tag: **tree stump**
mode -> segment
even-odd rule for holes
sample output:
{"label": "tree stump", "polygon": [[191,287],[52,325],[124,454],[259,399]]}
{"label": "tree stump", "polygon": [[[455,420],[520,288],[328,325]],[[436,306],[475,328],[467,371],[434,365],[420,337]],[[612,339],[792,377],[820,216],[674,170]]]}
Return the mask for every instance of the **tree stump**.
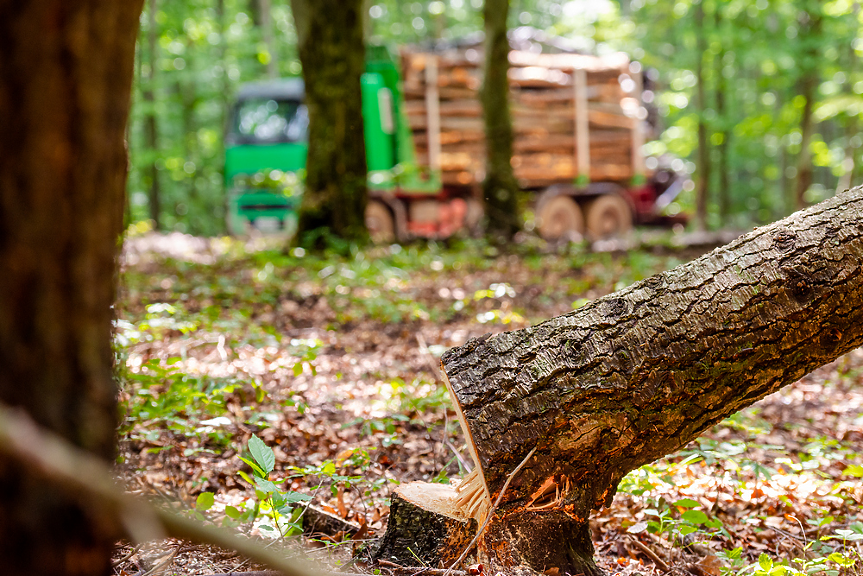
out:
{"label": "tree stump", "polygon": [[[623,475],[682,447],[714,424],[863,343],[863,189],[857,188],[752,232],[700,258],[592,302],[579,309],[526,329],[473,339],[443,355],[441,366],[477,469],[458,486],[450,490],[458,511],[482,525],[492,515],[479,543],[479,558],[497,570],[525,564],[538,573],[553,568],[572,574],[597,574],[588,525],[590,512],[610,502]],[[414,488],[407,499],[428,511],[440,514],[442,497],[424,498],[422,488]],[[536,450],[516,474],[512,473],[532,450]],[[509,479],[498,508],[492,506]]]}

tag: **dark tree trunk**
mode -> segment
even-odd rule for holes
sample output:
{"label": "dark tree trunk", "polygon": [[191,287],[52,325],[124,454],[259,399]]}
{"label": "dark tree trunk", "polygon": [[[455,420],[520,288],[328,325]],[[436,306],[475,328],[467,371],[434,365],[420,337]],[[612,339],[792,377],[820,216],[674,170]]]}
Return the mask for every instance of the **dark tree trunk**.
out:
{"label": "dark tree trunk", "polygon": [[807,10],[800,12],[805,24],[801,26],[800,35],[801,41],[807,48],[802,55],[798,65],[802,72],[798,85],[798,93],[805,99],[800,124],[801,136],[800,151],[797,158],[797,168],[795,192],[795,209],[801,209],[806,206],[805,193],[813,183],[813,170],[811,153],[809,149],[815,126],[813,115],[817,88],[819,84],[820,53],[815,39],[820,36],[821,28],[821,17],[819,13],[817,4],[813,4],[814,11],[809,10],[811,3],[807,3]]}
{"label": "dark tree trunk", "polygon": [[177,87],[181,102],[183,156],[186,162],[191,162],[195,167],[194,171],[187,175],[187,196],[184,203],[186,207],[182,210],[178,210],[180,202],[175,205],[175,213],[178,218],[187,215],[188,231],[193,234],[202,233],[197,224],[201,218],[193,216],[197,211],[204,209],[200,202],[200,196],[198,186],[198,172],[201,168],[198,142],[197,125],[195,114],[197,105],[197,93],[195,75],[192,70],[195,65],[192,57],[194,53],[192,40],[187,38],[186,47],[186,67],[189,72],[184,79],[178,80]]}
{"label": "dark tree trunk", "polygon": [[801,136],[800,150],[797,157],[795,195],[795,207],[800,210],[806,206],[805,193],[813,183],[813,172],[812,159],[809,147],[814,130],[813,116],[815,92],[818,82],[817,77],[812,73],[807,75],[799,82],[799,92],[805,99],[800,122]]}
{"label": "dark tree trunk", "polygon": [[271,0],[258,0],[260,24],[264,42],[267,47],[269,58],[266,64],[267,76],[270,78],[278,78],[279,74],[277,44],[274,37],[271,12]]}
{"label": "dark tree trunk", "polygon": [[696,219],[698,229],[705,230],[707,226],[708,191],[710,183],[710,155],[705,114],[707,109],[704,70],[704,60],[706,56],[706,39],[704,27],[704,9],[703,2],[696,5],[695,20],[697,38],[696,87],[698,117],[697,128],[697,139],[698,143],[697,162]]}
{"label": "dark tree trunk", "polygon": [[300,243],[319,243],[321,228],[345,239],[364,241],[368,237],[363,216],[367,201],[365,152],[361,108],[360,78],[364,70],[364,48],[362,32],[362,16],[363,0],[292,0],[291,4],[296,25],[309,115],[309,144],[305,190],[300,208],[297,237]]}
{"label": "dark tree trunk", "polygon": [[507,37],[507,17],[509,9],[509,0],[484,0],[485,49],[485,64],[484,77],[480,96],[482,104],[486,139],[486,172],[483,187],[489,235],[495,238],[509,239],[520,229],[521,225],[518,209],[518,186],[511,163],[513,143],[513,134],[509,102],[509,85],[507,77],[509,67],[508,56],[510,48]]}
{"label": "dark tree trunk", "polygon": [[[487,563],[504,567],[524,563],[541,572],[553,566],[572,574],[596,574],[588,528],[589,513],[610,502],[623,475],[679,448],[722,419],[863,343],[863,188],[858,188],[753,232],[694,261],[655,276],[534,327],[472,340],[442,356],[442,367],[477,468],[451,495],[451,508],[482,521],[502,491],[502,504],[493,514],[480,549]],[[418,505],[428,505],[423,497],[410,499]]]}
{"label": "dark tree trunk", "polygon": [[729,121],[726,108],[726,99],[728,94],[727,83],[724,73],[725,43],[727,36],[724,32],[722,17],[722,5],[718,4],[714,6],[714,26],[716,34],[722,46],[716,58],[715,70],[716,84],[716,111],[720,126],[721,141],[718,146],[718,162],[717,169],[719,178],[718,187],[718,201],[721,226],[728,226],[728,220],[731,210],[731,194],[732,188],[729,161],[731,130],[729,130]]}
{"label": "dark tree trunk", "polygon": [[[111,307],[115,291],[115,254],[122,225],[127,158],[123,138],[129,107],[135,43],[142,1],[0,0],[0,209],[0,385],[0,401],[26,410],[36,422],[108,461],[114,456],[115,388],[112,376]],[[3,575],[101,575],[110,573],[110,551],[117,532],[98,502],[71,500],[0,456],[0,555]]]}
{"label": "dark tree trunk", "polygon": [[161,229],[160,210],[161,212],[159,173],[157,166],[158,140],[157,114],[155,108],[155,98],[154,98],[158,52],[156,12],[157,8],[157,0],[150,0],[147,7],[148,17],[148,32],[147,37],[149,68],[144,83],[143,100],[147,103],[148,111],[145,123],[145,140],[147,149],[152,158],[146,170],[149,176],[149,201],[150,217],[156,230]]}

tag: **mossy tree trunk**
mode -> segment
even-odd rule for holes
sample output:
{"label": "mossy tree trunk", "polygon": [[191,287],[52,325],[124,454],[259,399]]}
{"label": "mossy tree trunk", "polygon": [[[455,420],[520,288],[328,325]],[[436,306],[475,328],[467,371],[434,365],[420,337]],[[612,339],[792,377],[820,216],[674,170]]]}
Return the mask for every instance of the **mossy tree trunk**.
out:
{"label": "mossy tree trunk", "polygon": [[[553,567],[572,574],[597,574],[588,525],[590,512],[610,503],[619,481],[630,471],[680,448],[717,422],[863,343],[863,188],[856,189],[757,230],[694,261],[648,279],[531,328],[474,339],[442,356],[442,367],[478,472],[457,489],[464,495],[481,491],[485,503],[473,517],[487,514],[511,474],[511,482],[480,543],[485,562],[505,568],[524,564],[540,572]],[[512,474],[523,460],[525,467]]]}
{"label": "mossy tree trunk", "polygon": [[494,238],[508,240],[520,229],[521,223],[518,211],[518,186],[511,163],[513,144],[513,133],[509,102],[509,85],[507,77],[509,67],[508,56],[510,48],[507,37],[507,18],[509,10],[509,0],[484,0],[485,49],[485,64],[484,77],[480,95],[482,104],[486,139],[486,171],[483,189],[489,235]]}
{"label": "mossy tree trunk", "polygon": [[299,214],[298,242],[314,246],[322,242],[323,230],[348,240],[366,241],[368,235],[365,225],[364,214],[367,201],[365,148],[363,132],[360,79],[364,69],[364,58],[362,0],[292,0],[291,4],[296,25],[309,115],[309,144],[305,190]]}
{"label": "mossy tree trunk", "polygon": [[[0,401],[26,410],[37,423],[108,461],[115,455],[116,393],[112,373],[111,325],[116,273],[115,258],[122,225],[127,158],[123,137],[129,109],[135,45],[142,0],[119,2],[111,0],[0,0],[0,209],[0,387]],[[0,555],[3,575],[101,575],[110,573],[110,552],[118,531],[98,502],[86,502],[50,488],[38,479],[0,456]]]}

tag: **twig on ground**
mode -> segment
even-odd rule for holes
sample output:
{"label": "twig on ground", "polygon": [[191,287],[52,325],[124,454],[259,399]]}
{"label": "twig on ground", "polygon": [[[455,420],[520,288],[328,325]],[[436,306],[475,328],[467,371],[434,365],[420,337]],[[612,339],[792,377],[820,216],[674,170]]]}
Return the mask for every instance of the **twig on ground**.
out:
{"label": "twig on ground", "polygon": [[139,543],[131,548],[131,550],[123,557],[113,562],[111,567],[116,568],[128,560],[136,553],[141,549],[142,544]]}
{"label": "twig on ground", "polygon": [[461,466],[465,471],[466,473],[470,473],[474,467],[463,458],[463,457],[453,444],[446,439],[445,444],[453,453],[458,460]]}
{"label": "twig on ground", "polygon": [[517,473],[521,470],[536,451],[536,445],[525,457],[521,462],[508,476],[494,504],[489,511],[482,525],[478,530],[476,535],[458,558],[445,572],[442,576],[448,576],[453,574],[453,569],[461,563],[479,539],[490,522],[510,483]]}
{"label": "twig on ground", "polygon": [[635,537],[630,535],[630,539],[639,549],[653,561],[658,568],[664,572],[669,572],[671,569],[669,565],[664,561],[650,548]]}
{"label": "twig on ground", "polygon": [[276,569],[288,576],[310,576],[322,574],[322,570],[296,558],[286,558],[251,541],[242,539],[233,533],[192,520],[158,508],[124,493],[114,484],[110,468],[104,461],[74,446],[64,439],[41,428],[24,412],[0,403],[0,452],[22,465],[25,469],[46,479],[65,492],[90,499],[98,499],[114,512],[132,539],[137,542],[160,539],[169,536],[234,550],[256,561]]}
{"label": "twig on ground", "polygon": [[408,574],[412,575],[419,574],[426,574],[430,576],[445,576],[448,572],[456,576],[466,576],[467,572],[459,570],[450,571],[443,569],[419,566],[418,567],[404,566],[385,560],[379,560],[377,565],[386,568],[396,574]]}

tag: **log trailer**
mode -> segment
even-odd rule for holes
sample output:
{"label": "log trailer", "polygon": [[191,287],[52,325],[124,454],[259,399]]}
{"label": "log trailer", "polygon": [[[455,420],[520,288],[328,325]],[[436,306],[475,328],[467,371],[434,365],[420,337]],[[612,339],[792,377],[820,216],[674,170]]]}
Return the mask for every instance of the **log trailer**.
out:
{"label": "log trailer", "polygon": [[[683,187],[683,179],[655,159],[645,160],[641,150],[649,129],[641,99],[640,66],[621,53],[603,57],[570,53],[545,54],[522,50],[510,51],[510,81],[514,131],[513,167],[521,188],[535,194],[536,230],[546,239],[587,236],[593,239],[624,233],[635,224],[667,224],[681,219],[661,214]],[[412,238],[442,239],[462,230],[475,230],[482,218],[481,184],[484,177],[484,140],[479,96],[482,58],[478,44],[431,51],[403,50],[398,65],[384,47],[369,46],[362,84],[362,104],[368,170],[369,200],[365,217],[372,239],[379,242],[407,241]],[[234,234],[254,229],[290,228],[300,196],[273,185],[269,175],[301,174],[306,162],[308,117],[303,101],[303,80],[295,78],[242,85],[231,113],[226,141],[225,178],[229,193],[229,228]]]}

